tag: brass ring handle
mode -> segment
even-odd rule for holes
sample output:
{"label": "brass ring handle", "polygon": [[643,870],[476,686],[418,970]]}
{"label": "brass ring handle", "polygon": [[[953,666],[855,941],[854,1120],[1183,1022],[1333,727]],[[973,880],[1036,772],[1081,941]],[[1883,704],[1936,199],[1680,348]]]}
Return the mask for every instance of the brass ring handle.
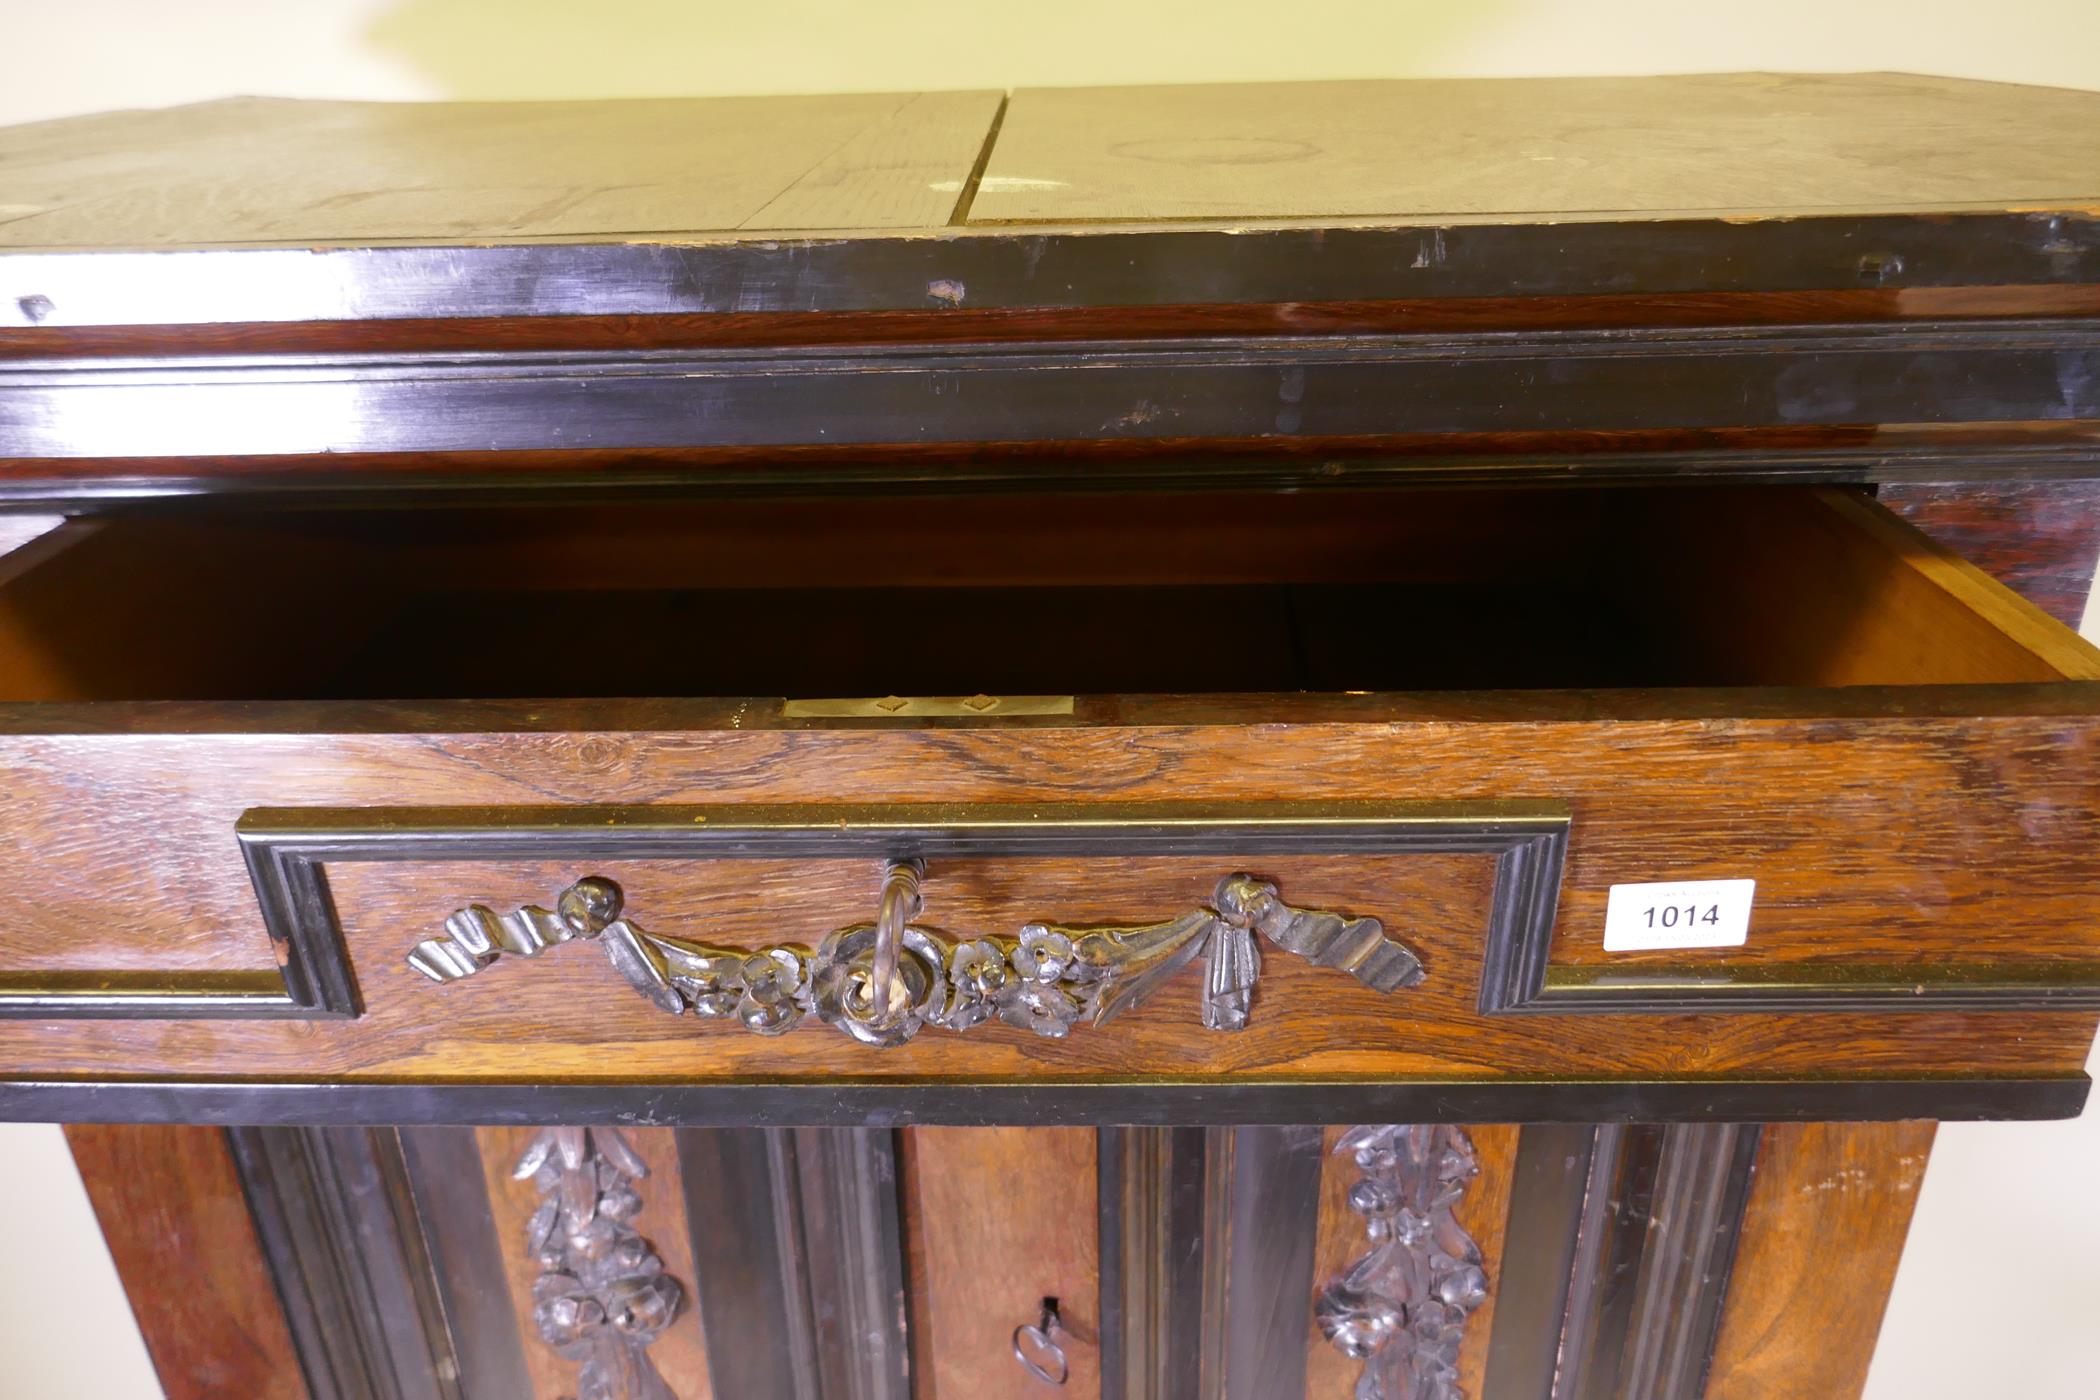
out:
{"label": "brass ring handle", "polygon": [[871,959],[867,1022],[876,1029],[888,1029],[902,1008],[901,995],[908,991],[898,985],[898,968],[906,927],[923,910],[919,884],[924,872],[923,863],[915,858],[891,861],[885,871]]}

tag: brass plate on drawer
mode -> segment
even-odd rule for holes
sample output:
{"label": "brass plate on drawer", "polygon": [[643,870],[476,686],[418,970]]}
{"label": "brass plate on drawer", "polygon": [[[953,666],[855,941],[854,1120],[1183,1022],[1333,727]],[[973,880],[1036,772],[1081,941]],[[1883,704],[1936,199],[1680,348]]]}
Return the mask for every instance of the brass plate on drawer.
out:
{"label": "brass plate on drawer", "polygon": [[1071,715],[1074,711],[1074,696],[998,696],[978,694],[967,696],[889,696],[869,698],[817,699],[792,699],[783,701],[782,713],[785,718],[862,718],[991,717]]}

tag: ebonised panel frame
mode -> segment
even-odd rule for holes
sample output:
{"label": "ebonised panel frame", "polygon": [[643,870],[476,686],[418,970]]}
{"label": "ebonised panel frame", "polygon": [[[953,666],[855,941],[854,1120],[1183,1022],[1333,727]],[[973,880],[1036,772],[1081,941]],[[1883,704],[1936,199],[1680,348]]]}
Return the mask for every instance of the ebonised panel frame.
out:
{"label": "ebonised panel frame", "polygon": [[313,1400],[513,1400],[532,1392],[520,1323],[503,1280],[508,1241],[498,1239],[475,1132],[465,1127],[320,1126],[316,1127],[235,1127],[226,1133]]}
{"label": "ebonised panel frame", "polygon": [[1489,944],[1480,997],[1482,1013],[1557,1014],[1644,1013],[1660,1014],[1838,1012],[2040,1011],[2100,1007],[2100,965],[2091,962],[2037,963],[1945,963],[1921,966],[1850,964],[1730,965],[1718,963],[1646,968],[1554,967],[1551,962],[1551,932],[1498,924],[1510,934],[1506,942]]}
{"label": "ebonised panel frame", "polygon": [[1520,1137],[1508,1226],[1509,1237],[1531,1243],[1503,1255],[1486,1382],[1488,1393],[1511,1400],[1696,1400],[1703,1394],[1750,1191],[1760,1133],[1758,1124],[1722,1122],[1527,1126]]}
{"label": "ebonised panel frame", "polygon": [[1288,1080],[835,1080],[800,1084],[626,1079],[551,1083],[524,1079],[396,1083],[224,1078],[162,1079],[134,1078],[0,1079],[0,1121],[187,1123],[211,1125],[340,1124],[897,1127],[910,1125],[1219,1126],[1324,1123],[1535,1123],[2011,1121],[2077,1117],[2092,1087],[2086,1074],[2028,1078],[1960,1075],[1842,1080],[1755,1078],[1306,1081]]}
{"label": "ebonised panel frame", "polygon": [[507,808],[257,808],[241,816],[236,831],[269,935],[281,946],[342,945],[342,929],[327,886],[326,865],[338,862],[547,859],[586,863],[600,859],[831,858],[913,859],[1057,856],[1480,853],[1497,858],[1485,938],[1488,948],[1536,946],[1551,938],[1572,817],[1558,802],[1499,802],[1243,804],[1229,808],[1130,804],[799,806],[764,805]]}
{"label": "ebonised panel frame", "polygon": [[1891,424],[2058,423],[2100,419],[2100,323],[2088,317],[1704,329],[1671,328],[1310,336],[1233,336],[1068,343],[932,344],[713,350],[430,353],[0,360],[0,458],[50,459],[567,450],[869,448],[1084,442],[1367,440],[1402,434],[1569,433]]}
{"label": "ebonised panel frame", "polygon": [[1518,224],[1459,218],[1392,225],[1136,225],[1059,228],[992,226],[848,237],[563,241],[460,245],[406,243],[368,247],[281,246],[0,254],[0,328],[229,324],[452,318],[951,311],[1379,301],[1434,298],[2100,284],[2100,218],[2088,210],[1671,218],[1571,216]]}
{"label": "ebonised panel frame", "polygon": [[[302,999],[315,984],[310,975],[286,963],[282,978],[271,974],[170,977],[88,973],[19,978],[0,986],[0,1019],[37,1020],[340,1018],[357,1014],[354,1005],[315,1004]],[[349,985],[346,962],[325,979],[330,985]],[[322,956],[334,958],[333,949]]]}
{"label": "ebonised panel frame", "polygon": [[2100,1007],[2100,964],[2090,962],[2040,963],[1947,963],[1920,967],[1846,964],[1733,967],[1722,964],[1636,970],[1552,968],[1526,950],[1511,962],[1526,969],[1494,987],[1497,1000],[1491,1005],[1484,987],[1483,1011],[1557,1014],[1640,1013],[1671,1014],[1706,1013],[2041,1011]]}
{"label": "ebonised panel frame", "polygon": [[[435,1230],[478,1225],[487,1237],[471,1240],[476,1263],[501,1267],[471,1134],[465,1134],[467,1153],[444,1164],[456,1191],[478,1206],[478,1220],[447,1221],[427,1215],[406,1154],[405,1135],[389,1127],[234,1127],[227,1136],[313,1400],[485,1400],[522,1391],[516,1327],[492,1349],[458,1335],[450,1305],[459,1295],[447,1268],[463,1261],[446,1257]],[[510,1323],[507,1313],[484,1309],[497,1323]],[[479,1364],[464,1365],[470,1351]]]}
{"label": "ebonised panel frame", "polygon": [[184,974],[88,972],[15,977],[0,984],[0,1019],[52,1020],[179,1019],[187,1020],[344,1019],[360,1015],[354,977],[343,941],[332,925],[315,924],[273,942],[281,964],[277,973]]}
{"label": "ebonised panel frame", "polygon": [[672,452],[576,451],[287,456],[131,459],[117,468],[105,461],[0,459],[0,512],[221,510],[363,503],[380,493],[394,507],[637,498],[795,497],[844,495],[1241,490],[1401,489],[1419,485],[1646,485],[1701,482],[1865,485],[1892,482],[2041,482],[2100,478],[2100,427],[2090,439],[1956,443],[1908,439],[1857,426],[1829,430],[1830,442],[1788,445],[1784,428],[1766,443],[1753,431],[1737,446],[1684,446],[1682,441],[1730,434],[1612,434],[1610,451],[1580,435],[1503,434],[1463,451],[1451,439],[1381,439],[1374,448],[1315,439],[1103,444],[960,445],[933,451],[790,449]]}
{"label": "ebonised panel frame", "polygon": [[1322,1130],[1312,1125],[1103,1129],[1097,1134],[1102,1380],[1102,1400],[1264,1400],[1303,1393],[1314,1269],[1322,1155]]}
{"label": "ebonised panel frame", "polygon": [[678,1133],[678,1154],[694,1263],[695,1304],[708,1340],[707,1361],[715,1395],[750,1400],[909,1400],[911,1381],[906,1335],[909,1307],[895,1134],[879,1130],[693,1128]]}

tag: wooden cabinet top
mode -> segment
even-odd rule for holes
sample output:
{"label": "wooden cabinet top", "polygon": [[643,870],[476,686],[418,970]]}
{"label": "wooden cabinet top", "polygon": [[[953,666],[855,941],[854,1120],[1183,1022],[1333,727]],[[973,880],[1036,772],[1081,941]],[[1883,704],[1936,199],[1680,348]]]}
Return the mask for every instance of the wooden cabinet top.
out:
{"label": "wooden cabinet top", "polygon": [[2100,94],[1889,73],[1831,76],[1750,73],[1676,77],[1394,81],[1020,91],[1012,100],[969,216],[974,223],[1230,219],[1457,219],[1517,222],[1600,216],[1988,208],[2100,202]]}
{"label": "wooden cabinet top", "polygon": [[1542,220],[1682,214],[2081,209],[2100,204],[2100,93],[1915,76],[1726,74],[1688,77],[1401,81],[1071,89],[739,98],[407,104],[237,99],[157,111],[120,112],[0,129],[0,247],[60,249],[571,239],[640,239],[1170,221]]}
{"label": "wooden cabinet top", "polygon": [[[1408,455],[1585,456],[1583,471],[1616,471],[1604,457],[1681,453],[1674,469],[1884,479],[1905,473],[2092,472],[2100,383],[2100,93],[1898,75],[1423,81],[579,102],[396,105],[247,99],[0,128],[0,498],[166,490],[235,477],[346,478],[384,460],[522,483],[521,453],[554,453],[535,483],[792,471],[783,454],[912,460],[909,473],[1004,470],[984,449],[1072,469],[1074,446],[1127,458],[1173,454],[1209,474],[1217,452]],[[1978,433],[2013,455],[1979,456]]]}

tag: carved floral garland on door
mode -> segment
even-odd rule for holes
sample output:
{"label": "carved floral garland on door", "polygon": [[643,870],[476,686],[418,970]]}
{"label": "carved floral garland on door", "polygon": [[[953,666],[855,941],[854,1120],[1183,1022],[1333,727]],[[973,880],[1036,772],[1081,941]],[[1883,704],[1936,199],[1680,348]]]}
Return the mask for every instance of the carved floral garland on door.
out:
{"label": "carved floral garland on door", "polygon": [[564,1358],[581,1363],[576,1400],[677,1400],[645,1350],[675,1319],[684,1295],[680,1284],[666,1273],[654,1246],[629,1224],[643,1206],[634,1184],[649,1175],[646,1165],[618,1129],[555,1126],[538,1132],[516,1165],[514,1177],[535,1181],[543,1200],[526,1225],[527,1251],[544,1269],[533,1286],[533,1318],[540,1336]]}
{"label": "carved floral garland on door", "polygon": [[1324,1336],[1347,1355],[1366,1362],[1355,1392],[1356,1400],[1464,1400],[1458,1377],[1458,1355],[1467,1319],[1489,1296],[1482,1252],[1452,1213],[1480,1168],[1475,1150],[1462,1129],[1445,1124],[1355,1126],[1340,1138],[1335,1152],[1351,1154],[1362,1175],[1350,1188],[1349,1207],[1363,1218],[1371,1248],[1320,1293],[1315,1313]]}

